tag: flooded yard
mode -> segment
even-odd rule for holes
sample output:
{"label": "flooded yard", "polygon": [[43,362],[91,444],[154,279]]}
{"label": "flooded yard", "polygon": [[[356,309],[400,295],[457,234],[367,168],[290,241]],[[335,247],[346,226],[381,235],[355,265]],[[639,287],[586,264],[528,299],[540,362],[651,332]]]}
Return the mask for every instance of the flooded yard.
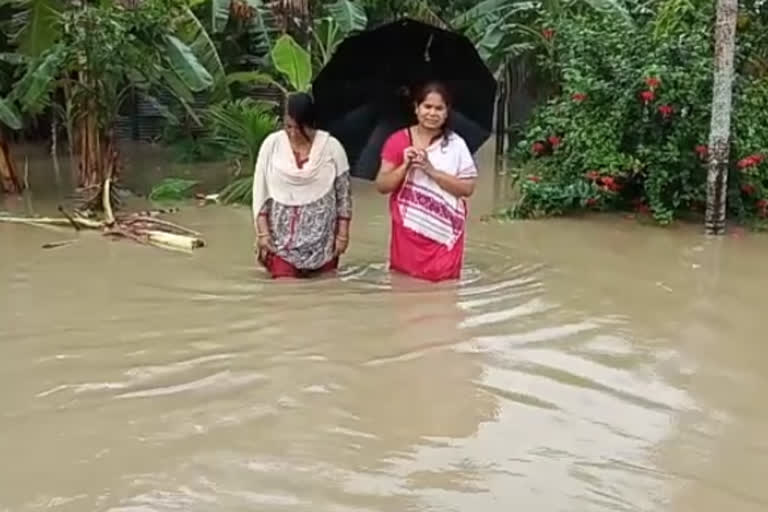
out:
{"label": "flooded yard", "polygon": [[[499,185],[486,164],[469,227],[465,276],[459,284],[430,285],[391,277],[386,269],[388,225],[385,201],[368,182],[356,182],[352,242],[338,279],[284,283],[272,282],[253,262],[250,212],[247,208],[189,205],[171,218],[204,234],[209,246],[188,256],[107,239],[99,235],[0,223],[0,511],[306,511],[318,512],[585,511],[763,511],[768,509],[768,407],[768,347],[765,342],[768,236],[748,235],[708,241],[694,225],[660,230],[612,216],[500,224],[479,221],[493,208]],[[177,175],[186,169],[213,184],[226,172],[223,164],[170,166],[137,148],[128,158],[146,173]],[[36,192],[33,212],[55,212],[56,193]],[[2,197],[0,210],[28,211],[24,202]],[[75,245],[42,251],[42,243],[79,237]],[[51,172],[44,164],[30,174]]]}

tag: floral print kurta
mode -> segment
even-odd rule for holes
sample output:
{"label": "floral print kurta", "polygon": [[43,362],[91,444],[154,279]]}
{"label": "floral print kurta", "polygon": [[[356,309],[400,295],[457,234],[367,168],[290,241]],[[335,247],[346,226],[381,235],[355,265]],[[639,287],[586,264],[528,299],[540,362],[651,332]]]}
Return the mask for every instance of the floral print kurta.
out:
{"label": "floral print kurta", "polygon": [[343,219],[350,220],[352,211],[351,185],[349,173],[345,173],[336,178],[334,186],[326,195],[311,203],[299,206],[288,206],[269,199],[261,210],[261,215],[267,215],[272,240],[278,256],[298,269],[307,270],[318,269],[335,258],[335,243],[338,221]]}

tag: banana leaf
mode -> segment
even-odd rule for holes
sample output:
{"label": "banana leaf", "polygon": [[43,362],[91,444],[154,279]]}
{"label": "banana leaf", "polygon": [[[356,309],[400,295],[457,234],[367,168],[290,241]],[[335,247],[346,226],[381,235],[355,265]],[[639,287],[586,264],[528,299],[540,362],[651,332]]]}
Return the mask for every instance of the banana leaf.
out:
{"label": "banana leaf", "polygon": [[12,129],[15,130],[21,129],[22,125],[21,119],[10,101],[0,98],[0,122]]}
{"label": "banana leaf", "polygon": [[187,87],[194,92],[199,92],[210,88],[213,84],[213,78],[197,58],[190,47],[178,38],[172,35],[166,35],[165,38],[167,53],[171,67],[179,76]]}

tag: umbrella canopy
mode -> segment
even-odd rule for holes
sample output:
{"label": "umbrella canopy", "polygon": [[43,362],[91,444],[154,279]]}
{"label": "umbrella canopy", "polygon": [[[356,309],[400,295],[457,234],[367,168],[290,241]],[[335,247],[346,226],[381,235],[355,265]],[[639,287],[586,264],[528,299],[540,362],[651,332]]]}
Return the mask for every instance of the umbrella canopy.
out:
{"label": "umbrella canopy", "polygon": [[354,176],[373,179],[378,171],[380,150],[387,137],[396,130],[413,122],[413,93],[421,86],[430,81],[439,81],[449,89],[453,102],[453,122],[451,128],[463,137],[473,153],[489,138],[493,122],[496,81],[469,40],[461,35],[410,19],[403,19],[348,38],[340,45],[332,58],[315,79],[313,89],[320,127],[328,130],[341,141],[349,155]]}

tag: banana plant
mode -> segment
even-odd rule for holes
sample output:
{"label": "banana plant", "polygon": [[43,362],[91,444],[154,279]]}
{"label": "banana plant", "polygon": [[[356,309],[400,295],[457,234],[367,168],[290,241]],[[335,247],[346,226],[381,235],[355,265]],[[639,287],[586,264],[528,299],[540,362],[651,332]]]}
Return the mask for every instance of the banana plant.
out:
{"label": "banana plant", "polygon": [[177,37],[174,24],[185,13],[185,6],[179,11],[168,10],[164,0],[147,0],[135,9],[122,9],[113,5],[97,6],[91,5],[62,12],[59,21],[60,39],[39,56],[29,61],[26,71],[7,99],[18,105],[23,112],[38,114],[48,105],[55,90],[63,90],[70,109],[70,125],[75,129],[69,145],[76,141],[80,157],[79,184],[87,188],[97,185],[116,171],[115,154],[111,131],[120,108],[131,90],[144,91],[147,95],[158,86],[171,91],[184,103],[195,93],[211,89],[215,80],[190,46]]}

